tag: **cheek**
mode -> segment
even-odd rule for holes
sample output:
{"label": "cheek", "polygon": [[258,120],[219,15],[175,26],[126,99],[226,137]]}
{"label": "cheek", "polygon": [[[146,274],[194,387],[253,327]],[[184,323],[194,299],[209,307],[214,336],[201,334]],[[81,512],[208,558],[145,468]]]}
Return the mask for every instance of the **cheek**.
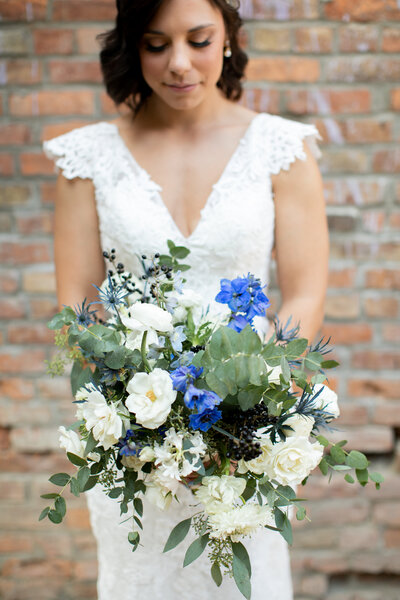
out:
{"label": "cheek", "polygon": [[140,56],[141,67],[143,76],[146,81],[155,79],[161,75],[165,69],[165,59],[163,59],[161,55],[153,55],[147,53]]}

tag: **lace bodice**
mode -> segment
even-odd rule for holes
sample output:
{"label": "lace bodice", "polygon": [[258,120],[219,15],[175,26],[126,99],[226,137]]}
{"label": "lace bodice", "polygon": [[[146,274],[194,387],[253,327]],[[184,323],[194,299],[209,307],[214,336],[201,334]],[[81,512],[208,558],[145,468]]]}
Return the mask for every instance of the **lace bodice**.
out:
{"label": "lace bodice", "polygon": [[202,209],[199,222],[189,238],[184,236],[175,223],[162,198],[162,189],[136,161],[120,136],[116,124],[102,122],[77,129],[44,143],[46,155],[54,159],[66,178],[90,178],[94,182],[102,249],[116,248],[118,259],[127,269],[136,273],[141,273],[138,257],[166,251],[166,239],[188,246],[191,252],[186,261],[193,268],[185,273],[188,286],[201,292],[206,303],[212,300],[219,289],[220,277],[232,278],[251,272],[268,284],[269,265],[274,236],[274,205],[270,176],[288,168],[297,159],[305,159],[303,138],[314,140],[319,135],[314,126],[292,121],[261,112],[252,120]]}
{"label": "lace bodice", "polygon": [[[162,199],[162,189],[136,161],[125,145],[115,124],[103,122],[73,130],[44,144],[46,155],[54,159],[66,178],[90,178],[94,184],[102,249],[117,249],[117,257],[129,271],[141,274],[138,256],[166,251],[166,240],[171,239],[178,245],[186,245],[191,252],[185,261],[193,268],[185,273],[189,286],[203,295],[204,301],[210,304],[218,291],[220,278],[233,278],[251,272],[267,284],[270,259],[274,238],[274,201],[270,176],[288,168],[297,159],[305,159],[303,139],[314,140],[318,135],[316,127],[261,113],[254,118],[227,164],[201,212],[200,221],[188,239],[180,232]],[[99,569],[98,600],[126,600],[131,597],[146,600],[204,600],[208,598],[238,600],[242,597],[229,579],[218,589],[211,580],[207,556],[203,556],[192,566],[182,570],[183,553],[187,544],[183,544],[170,553],[162,554],[162,549],[171,530],[177,523],[193,512],[190,506],[193,502],[190,492],[182,486],[179,494],[180,504],[176,503],[165,513],[145,502],[144,528],[139,549],[133,555],[126,540],[130,523],[120,524],[118,503],[107,498],[97,486],[87,493],[92,526],[98,542]],[[253,567],[252,600],[293,600],[287,548],[282,538],[275,532],[262,530],[247,543]],[[266,333],[267,321],[259,318],[258,330]]]}

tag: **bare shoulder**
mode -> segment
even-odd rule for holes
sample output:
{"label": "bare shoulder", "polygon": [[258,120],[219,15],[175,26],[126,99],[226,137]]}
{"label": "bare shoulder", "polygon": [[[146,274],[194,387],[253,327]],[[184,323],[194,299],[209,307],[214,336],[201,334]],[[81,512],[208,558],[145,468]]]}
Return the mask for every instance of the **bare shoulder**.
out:
{"label": "bare shoulder", "polygon": [[[322,178],[318,163],[313,153],[309,147],[307,141],[303,141],[303,148],[305,155],[305,159],[296,158],[288,170],[282,170],[277,174],[271,177],[273,187],[275,194],[280,194],[292,196],[298,196],[299,193],[308,194],[312,191],[317,191],[322,193]],[[295,194],[291,194],[292,190]]]}

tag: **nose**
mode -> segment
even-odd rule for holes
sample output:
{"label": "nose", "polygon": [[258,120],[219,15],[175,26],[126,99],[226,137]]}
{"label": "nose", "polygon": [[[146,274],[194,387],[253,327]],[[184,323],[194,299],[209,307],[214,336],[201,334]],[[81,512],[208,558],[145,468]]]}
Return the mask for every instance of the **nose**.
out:
{"label": "nose", "polygon": [[185,44],[180,43],[178,44],[173,44],[171,47],[171,51],[169,61],[169,68],[170,72],[181,76],[185,74],[191,67],[191,62],[189,54],[190,50],[186,46]]}

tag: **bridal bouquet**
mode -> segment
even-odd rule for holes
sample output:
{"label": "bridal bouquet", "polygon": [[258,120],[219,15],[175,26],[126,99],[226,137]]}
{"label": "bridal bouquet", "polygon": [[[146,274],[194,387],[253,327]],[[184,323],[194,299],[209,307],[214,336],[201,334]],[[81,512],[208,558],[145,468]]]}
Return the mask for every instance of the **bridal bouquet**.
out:
{"label": "bridal bouquet", "polygon": [[[139,278],[127,272],[116,260],[115,250],[103,253],[110,263],[107,279],[98,290],[99,298],[110,317],[105,321],[98,319],[91,303],[65,308],[48,323],[56,331],[56,342],[73,362],[70,382],[75,397],[77,421],[68,427],[60,426],[60,444],[77,471],[74,475],[59,473],[49,478],[61,491],[41,496],[52,501],[40,514],[55,523],[61,522],[67,510],[62,493],[68,487],[76,497],[99,483],[109,497],[119,502],[121,515],[133,520],[128,539],[134,551],[140,543],[144,497],[164,510],[174,501],[180,485],[193,491],[194,515],[175,526],[165,544],[164,553],[171,550],[183,541],[191,527],[197,536],[187,549],[183,567],[191,564],[207,549],[211,566],[211,575],[218,587],[225,573],[232,576],[244,597],[251,597],[251,564],[243,541],[261,528],[275,529],[291,544],[292,532],[288,511],[292,505],[299,521],[307,517],[303,499],[296,497],[295,486],[303,484],[318,465],[324,475],[341,470],[349,484],[357,480],[364,486],[370,478],[378,488],[383,477],[368,471],[368,460],[360,451],[345,451],[345,441],[332,444],[318,431],[331,428],[331,421],[340,414],[336,394],[327,387],[324,371],[338,364],[326,358],[328,347],[322,340],[314,346],[298,336],[298,327],[283,326],[275,318],[275,331],[267,341],[262,340],[254,329],[257,316],[264,316],[269,303],[260,281],[251,274],[230,280],[222,279],[213,306],[203,307],[201,296],[186,287],[183,273],[190,267],[180,262],[190,251],[168,241],[169,254],[140,258],[144,274]],[[65,361],[58,357],[49,366],[52,373],[62,373]]]}

